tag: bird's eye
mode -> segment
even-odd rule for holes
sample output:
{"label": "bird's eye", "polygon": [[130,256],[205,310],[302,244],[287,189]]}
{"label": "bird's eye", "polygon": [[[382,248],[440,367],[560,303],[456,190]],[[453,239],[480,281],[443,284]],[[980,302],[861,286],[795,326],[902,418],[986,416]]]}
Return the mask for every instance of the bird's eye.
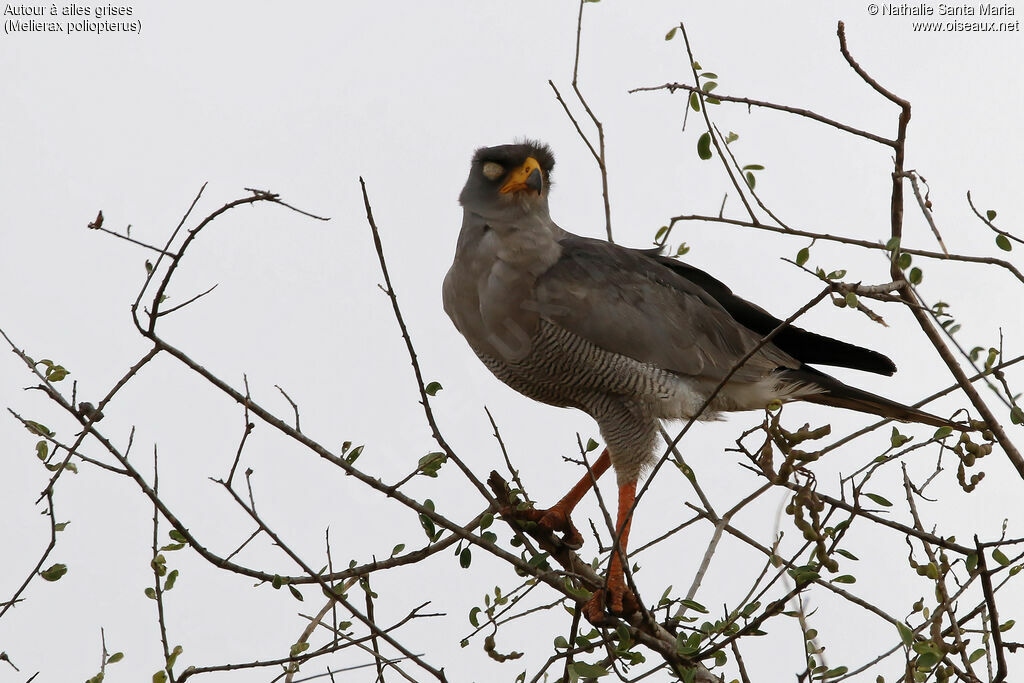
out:
{"label": "bird's eye", "polygon": [[494,162],[486,162],[482,168],[482,173],[488,180],[495,180],[501,176],[504,172],[503,166]]}

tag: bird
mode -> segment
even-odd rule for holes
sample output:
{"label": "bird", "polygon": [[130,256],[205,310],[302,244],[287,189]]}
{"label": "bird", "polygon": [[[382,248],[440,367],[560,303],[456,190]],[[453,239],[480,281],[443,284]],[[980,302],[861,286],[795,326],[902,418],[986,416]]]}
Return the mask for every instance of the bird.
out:
{"label": "bird", "polygon": [[[606,447],[585,476],[551,508],[517,513],[549,531],[562,533],[565,544],[578,549],[584,542],[569,515],[606,469],[613,467],[619,488],[616,527],[618,546],[612,553],[604,586],[582,608],[591,623],[602,623],[607,611],[623,617],[639,610],[638,600],[626,584],[623,570],[638,479],[656,462],[656,442],[662,420],[685,419],[712,420],[727,412],[762,409],[774,402],[807,401],[902,421],[961,428],[959,424],[848,385],[811,365],[837,366],[892,376],[897,366],[881,353],[789,325],[759,347],[760,340],[783,323],[764,309],[735,295],[730,288],[704,271],[653,249],[636,249],[569,233],[551,220],[548,203],[555,159],[549,146],[530,139],[476,150],[459,200],[464,214],[453,261],[442,287],[444,310],[482,363],[501,381],[531,399],[555,406],[580,409],[595,419]],[[733,366],[757,348],[737,370]],[[711,393],[732,372],[713,399]]]}

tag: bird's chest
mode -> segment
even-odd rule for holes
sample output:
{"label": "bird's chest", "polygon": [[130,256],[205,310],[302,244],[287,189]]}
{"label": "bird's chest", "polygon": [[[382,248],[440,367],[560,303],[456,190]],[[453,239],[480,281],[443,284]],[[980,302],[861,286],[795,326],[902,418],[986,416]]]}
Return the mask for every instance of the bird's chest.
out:
{"label": "bird's chest", "polygon": [[553,405],[578,408],[592,414],[608,397],[615,397],[646,407],[652,417],[662,412],[658,406],[666,402],[677,402],[681,392],[688,392],[684,382],[675,374],[615,353],[604,350],[557,325],[541,319],[536,332],[529,340],[529,352],[520,359],[510,360],[478,352],[479,357],[495,376],[514,389],[531,398]]}

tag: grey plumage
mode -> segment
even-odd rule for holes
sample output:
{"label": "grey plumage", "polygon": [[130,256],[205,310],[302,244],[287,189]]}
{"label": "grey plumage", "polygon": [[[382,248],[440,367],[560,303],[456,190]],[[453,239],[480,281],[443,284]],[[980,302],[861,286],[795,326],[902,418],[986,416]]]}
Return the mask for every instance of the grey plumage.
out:
{"label": "grey plumage", "polygon": [[[460,200],[465,213],[454,260],[443,286],[444,309],[479,357],[498,378],[524,395],[553,405],[578,408],[595,417],[621,484],[635,480],[653,457],[659,419],[691,417],[735,364],[781,321],[737,296],[707,273],[647,250],[636,250],[570,234],[559,227],[549,217],[548,196],[554,159],[545,145],[527,143],[477,150]],[[805,400],[935,425],[950,424],[946,420],[851,387],[806,365],[805,361],[891,374],[896,368],[881,354],[792,327],[759,349],[733,376],[699,419],[714,419],[720,412],[763,408],[773,400]]]}

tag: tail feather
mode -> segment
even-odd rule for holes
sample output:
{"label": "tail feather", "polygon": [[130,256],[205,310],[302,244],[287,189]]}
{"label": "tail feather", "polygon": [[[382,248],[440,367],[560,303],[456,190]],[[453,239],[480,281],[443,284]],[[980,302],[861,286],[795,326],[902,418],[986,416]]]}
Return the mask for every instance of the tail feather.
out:
{"label": "tail feather", "polygon": [[802,400],[812,403],[848,409],[898,421],[924,424],[939,427],[949,427],[962,431],[970,431],[971,427],[966,424],[953,421],[891,400],[883,397],[848,385],[835,378],[804,365],[798,370],[787,370],[783,373],[787,380],[799,382],[819,388],[820,392],[801,396]]}

